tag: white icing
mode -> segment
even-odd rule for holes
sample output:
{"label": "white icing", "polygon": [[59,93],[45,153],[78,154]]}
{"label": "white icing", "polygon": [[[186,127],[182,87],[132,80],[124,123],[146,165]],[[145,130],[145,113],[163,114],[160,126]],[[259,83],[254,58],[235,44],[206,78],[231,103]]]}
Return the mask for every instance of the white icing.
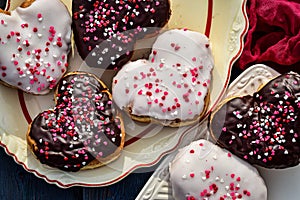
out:
{"label": "white icing", "polygon": [[[267,199],[267,189],[263,180],[260,176],[255,168],[249,164],[216,145],[206,140],[201,139],[193,142],[189,145],[179,150],[179,152],[170,164],[169,169],[173,195],[176,200],[193,199],[192,196],[197,200],[203,199],[218,200],[222,197],[225,199],[234,199],[231,195],[238,197],[235,199],[257,199],[262,200]],[[208,193],[210,196],[206,196]]]}
{"label": "white icing", "polygon": [[[208,91],[211,79],[211,72],[214,64],[208,38],[204,35],[200,33],[187,30],[176,30],[168,30],[159,36],[153,46],[152,52],[148,60],[139,60],[127,63],[118,73],[114,78],[112,90],[113,95],[116,105],[122,109],[130,107],[132,110],[132,114],[140,116],[147,116],[161,120],[171,120],[180,119],[184,121],[193,119],[201,114],[204,108],[204,100]],[[148,88],[150,82],[153,86]]]}
{"label": "white icing", "polygon": [[[29,7],[25,8],[19,7],[12,11],[10,15],[0,14],[0,64],[0,79],[10,85],[18,88],[24,91],[35,94],[44,94],[54,87],[67,69],[67,55],[70,48],[71,26],[71,17],[65,5],[59,0],[35,0]],[[49,42],[48,46],[45,44]]]}

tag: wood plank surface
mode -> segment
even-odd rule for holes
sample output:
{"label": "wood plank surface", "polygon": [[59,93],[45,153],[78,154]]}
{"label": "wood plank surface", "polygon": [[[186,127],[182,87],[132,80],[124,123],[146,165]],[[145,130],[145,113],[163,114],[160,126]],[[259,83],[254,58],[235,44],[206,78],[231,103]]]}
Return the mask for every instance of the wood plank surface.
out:
{"label": "wood plank surface", "polygon": [[94,188],[74,187],[66,189],[59,188],[55,185],[50,184],[30,173],[24,170],[23,167],[15,163],[13,159],[5,153],[4,149],[0,147],[0,200],[75,200],[130,200],[135,198],[143,187],[153,172],[137,173],[133,173],[119,182],[111,186]]}

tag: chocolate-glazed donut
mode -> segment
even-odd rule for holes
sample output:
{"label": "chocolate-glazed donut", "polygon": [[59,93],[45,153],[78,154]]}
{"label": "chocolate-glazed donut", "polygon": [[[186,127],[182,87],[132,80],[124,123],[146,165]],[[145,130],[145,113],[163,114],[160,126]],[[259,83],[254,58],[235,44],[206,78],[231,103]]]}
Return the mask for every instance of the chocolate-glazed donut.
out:
{"label": "chocolate-glazed donut", "polygon": [[54,109],[45,111],[39,114],[32,122],[27,137],[29,145],[40,162],[66,171],[77,171],[81,169],[94,168],[102,165],[114,159],[119,155],[122,148],[123,148],[125,135],[122,120],[112,107],[111,95],[104,84],[94,75],[82,72],[74,72],[66,75],[59,84],[55,95],[56,105]]}
{"label": "chocolate-glazed donut", "polygon": [[90,67],[113,68],[119,68],[131,58],[134,45],[137,39],[145,38],[145,35],[152,34],[168,22],[170,15],[170,5],[169,0],[130,0],[126,1],[122,0],[117,1],[107,0],[100,1],[96,0],[87,1],[77,0],[73,0],[72,4],[73,22],[74,38],[79,54],[86,62]]}
{"label": "chocolate-glazed donut", "polygon": [[299,119],[300,111],[300,75],[291,72],[280,76],[270,81],[258,91],[251,96],[236,97],[226,101],[212,116],[210,127],[211,132],[220,145],[228,149],[238,156],[253,164],[256,164],[268,168],[283,168],[295,166],[299,164],[300,152],[300,123]]}

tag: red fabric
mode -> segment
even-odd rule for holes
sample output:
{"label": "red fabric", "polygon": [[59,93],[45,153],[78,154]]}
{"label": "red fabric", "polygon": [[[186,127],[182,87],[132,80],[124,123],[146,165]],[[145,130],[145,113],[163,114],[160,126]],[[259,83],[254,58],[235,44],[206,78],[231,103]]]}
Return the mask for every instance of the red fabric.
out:
{"label": "red fabric", "polygon": [[245,46],[241,56],[236,64],[239,68],[244,69],[256,63],[263,63],[268,65],[283,73],[291,70],[300,72],[300,0],[248,0],[247,5],[247,13],[249,20],[249,29],[245,39]]}

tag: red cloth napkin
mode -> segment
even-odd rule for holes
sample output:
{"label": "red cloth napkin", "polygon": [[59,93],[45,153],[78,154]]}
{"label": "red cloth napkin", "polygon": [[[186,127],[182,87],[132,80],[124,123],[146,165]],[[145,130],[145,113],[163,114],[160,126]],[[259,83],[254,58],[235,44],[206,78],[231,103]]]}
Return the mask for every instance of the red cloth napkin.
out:
{"label": "red cloth napkin", "polygon": [[293,70],[294,71],[300,72],[300,0],[248,0],[247,5],[247,13],[249,20],[249,30],[245,38],[245,46],[241,56],[235,65],[241,69],[245,69],[250,66],[257,63],[263,63],[268,65],[278,71],[282,73]]}

